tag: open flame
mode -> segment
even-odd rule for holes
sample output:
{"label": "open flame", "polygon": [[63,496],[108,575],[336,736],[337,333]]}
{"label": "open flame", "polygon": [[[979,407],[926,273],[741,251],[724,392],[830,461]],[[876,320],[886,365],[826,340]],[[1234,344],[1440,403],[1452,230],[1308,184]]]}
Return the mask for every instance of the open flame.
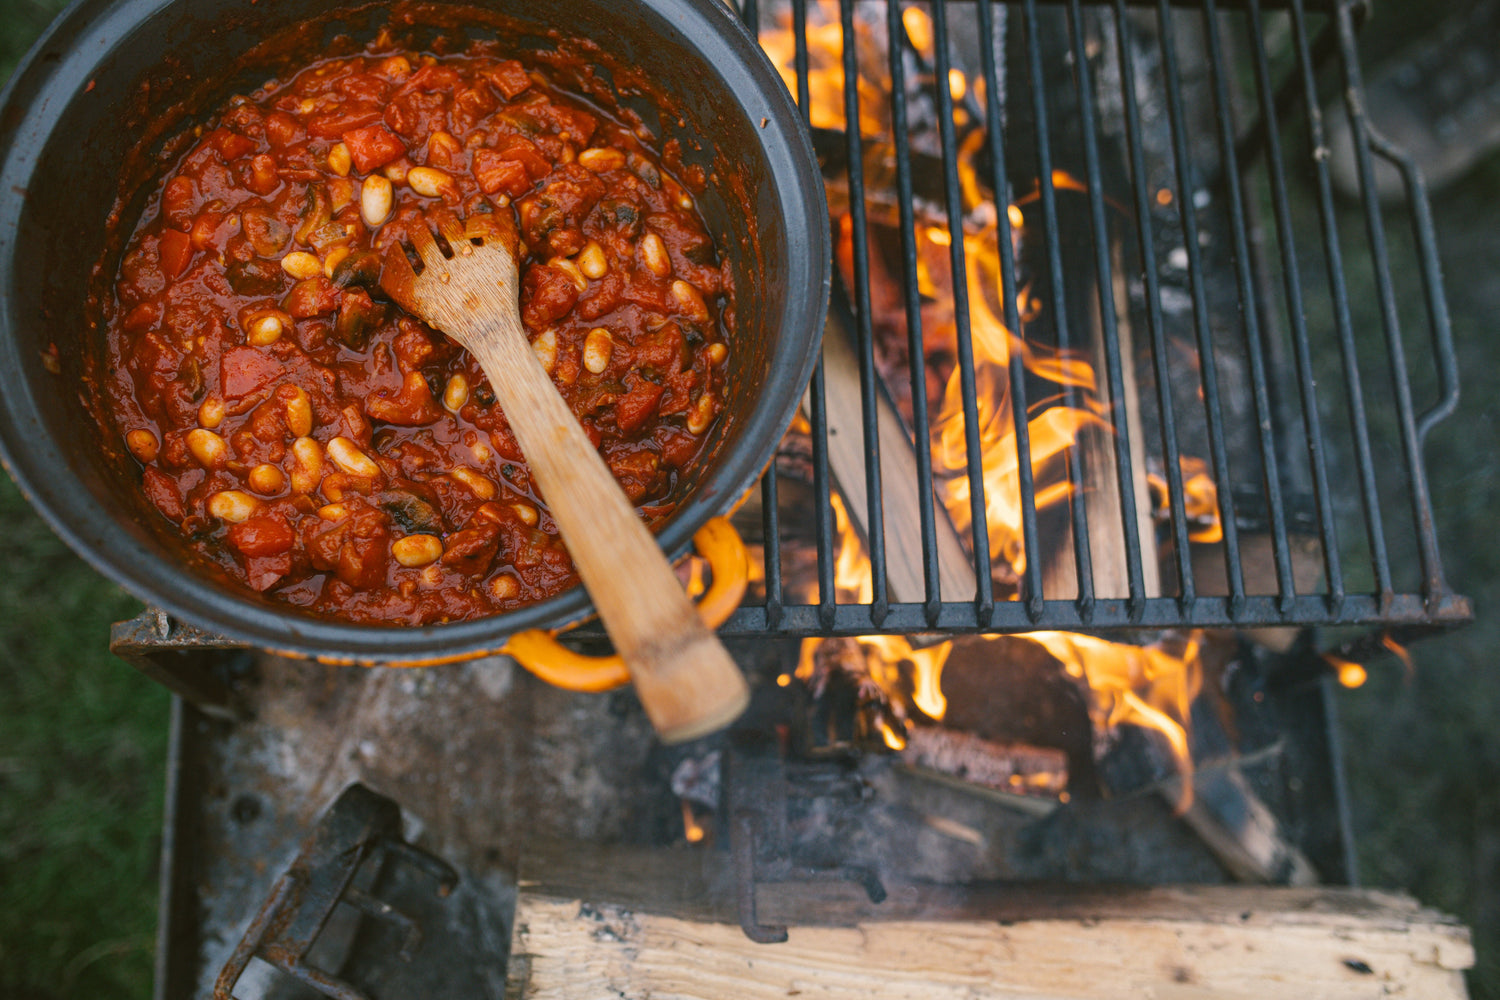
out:
{"label": "open flame", "polygon": [[[970,321],[986,517],[992,562],[1020,574],[1026,567],[1021,530],[1020,456],[1010,391],[1009,366],[1012,351],[1017,351],[1028,371],[1059,385],[1071,385],[1092,394],[1095,374],[1087,361],[1035,348],[1006,329],[998,314],[999,229],[991,224],[975,235],[963,233],[970,305]],[[932,422],[932,463],[940,497],[961,538],[971,533],[971,490],[960,370],[955,367],[947,382],[937,415]],[[1087,425],[1108,429],[1110,424],[1090,409],[1049,405],[1028,421],[1033,477],[1041,484],[1034,499],[1039,510],[1068,499],[1073,487],[1063,478],[1049,482],[1043,474],[1049,462],[1064,456]],[[951,241],[949,231],[928,226],[924,235],[931,241],[936,233]]]}
{"label": "open flame", "polygon": [[[912,671],[912,703],[930,718],[940,719],[946,714],[947,704],[941,689],[941,671],[952,649],[952,640],[924,648],[915,648],[905,636],[863,636],[854,641],[863,656],[863,669],[886,698],[900,697],[902,663],[910,664]],[[839,545],[835,571],[835,587],[839,598],[851,601],[870,601],[873,590],[873,576],[870,561],[853,526],[841,497],[833,492],[831,499]],[[825,640],[804,638],[795,677],[804,682],[812,681],[817,670],[816,655]],[[893,750],[904,749],[906,735],[902,728],[883,714],[877,714],[874,723],[886,745]]]}
{"label": "open flame", "polygon": [[[1185,513],[1191,525],[1188,536],[1191,542],[1202,544],[1213,544],[1223,541],[1223,529],[1220,519],[1217,487],[1204,460],[1193,456],[1180,456],[1179,464],[1183,485]],[[1169,489],[1165,477],[1150,472],[1147,476],[1158,518],[1164,520],[1168,517]]]}
{"label": "open flame", "polygon": [[[991,562],[1002,585],[1016,583],[1025,568],[1016,419],[1010,393],[1009,362],[1016,356],[1033,376],[1076,391],[1081,405],[1069,406],[1045,399],[1026,414],[1038,510],[1067,500],[1075,487],[1057,464],[1091,427],[1112,432],[1105,407],[1098,402],[1094,370],[1082,357],[1028,343],[1023,329],[1042,306],[1025,286],[1017,294],[1023,330],[1011,331],[1004,323],[998,205],[981,183],[975,162],[986,137],[977,128],[961,135],[957,168],[965,217],[940,224],[917,222],[918,288],[924,297],[923,328],[926,349],[954,356],[958,328],[952,310],[954,281],[965,281],[975,373],[978,433]],[[1173,635],[1151,646],[1135,646],[1072,633],[1038,632],[1008,638],[1040,644],[1089,690],[1091,719],[1100,734],[1127,723],[1155,730],[1166,741],[1184,776],[1192,771],[1187,725],[1191,704],[1202,684],[1199,634]],[[875,696],[899,703],[909,685],[911,704],[931,719],[941,720],[947,710],[940,678],[953,642],[918,648],[902,637],[870,636],[853,639]],[[929,425],[936,492],[961,538],[971,539],[971,488],[960,372],[955,365],[943,385],[941,404]],[[845,128],[843,38],[837,3],[824,1],[810,11],[807,26],[809,112],[815,128]],[[883,67],[883,49],[863,20],[855,20],[861,133],[877,142],[889,142],[889,78]],[[872,594],[871,565],[838,494],[831,496],[840,543],[835,582],[840,600],[868,602]],[[1203,461],[1184,457],[1182,467],[1193,541],[1218,542],[1217,489]],[[779,29],[762,34],[762,46],[796,96],[795,35],[788,14]],[[912,5],[901,12],[906,41],[929,63],[936,41],[928,12]],[[967,94],[984,105],[983,81],[953,69],[944,83],[957,103]],[[876,712],[874,726],[888,747],[904,747],[903,713]],[[795,676],[813,681],[824,640],[805,639]],[[836,204],[844,195],[830,189],[830,201],[841,230],[840,260],[852,259],[851,220]],[[1039,197],[1036,188],[1004,207],[1016,241],[1026,221],[1021,207]],[[1051,178],[1058,191],[1087,192],[1082,182],[1060,171]],[[949,248],[962,239],[966,274],[951,275]],[[1183,780],[1182,809],[1191,801],[1191,783]],[[954,107],[957,125],[969,122],[963,107]]]}

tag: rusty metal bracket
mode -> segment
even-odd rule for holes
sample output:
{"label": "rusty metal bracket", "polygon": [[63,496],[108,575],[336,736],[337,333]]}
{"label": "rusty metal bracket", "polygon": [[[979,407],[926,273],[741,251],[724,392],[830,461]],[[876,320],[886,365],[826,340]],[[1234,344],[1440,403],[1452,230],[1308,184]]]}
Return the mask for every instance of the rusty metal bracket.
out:
{"label": "rusty metal bracket", "polygon": [[791,882],[854,882],[862,886],[871,902],[880,904],[886,897],[886,891],[876,872],[868,867],[846,864],[830,866],[799,864],[795,861],[788,831],[787,806],[789,798],[820,798],[838,792],[832,788],[793,788],[777,744],[748,732],[733,733],[726,759],[725,793],[730,821],[730,846],[740,924],[748,939],[767,945],[788,940],[788,927],[777,924],[763,924],[758,920],[756,895],[759,886]]}
{"label": "rusty metal bracket", "polygon": [[231,721],[243,718],[245,713],[233,700],[230,688],[216,668],[230,655],[238,655],[249,649],[247,645],[175,620],[161,609],[149,607],[136,618],[114,624],[111,630],[110,651],[140,672],[209,715]]}
{"label": "rusty metal bracket", "polygon": [[307,955],[340,902],[366,915],[395,924],[403,933],[401,957],[409,962],[422,937],[416,921],[351,883],[367,862],[377,868],[389,856],[430,874],[438,884],[438,895],[447,896],[458,883],[458,875],[447,863],[401,839],[401,813],[398,804],[356,782],[345,789],[326,812],[290,867],[279,879],[220,974],[214,988],[214,1000],[234,1000],[233,990],[252,958],[258,958],[333,1000],[368,1000],[364,992],[305,961]]}

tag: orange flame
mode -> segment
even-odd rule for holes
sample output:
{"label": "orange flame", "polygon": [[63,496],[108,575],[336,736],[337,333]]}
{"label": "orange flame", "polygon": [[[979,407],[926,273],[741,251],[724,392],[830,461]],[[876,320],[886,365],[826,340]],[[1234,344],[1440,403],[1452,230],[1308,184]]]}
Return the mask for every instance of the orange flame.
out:
{"label": "orange flame", "polygon": [[[1184,505],[1185,512],[1192,525],[1187,536],[1192,543],[1213,544],[1223,540],[1223,528],[1220,518],[1216,483],[1208,471],[1208,465],[1203,459],[1191,456],[1180,456],[1179,461],[1183,483]],[[1159,516],[1166,517],[1169,505],[1169,489],[1165,477],[1150,472],[1147,477]]]}
{"label": "orange flame", "polygon": [[[843,38],[838,0],[820,0],[807,18],[806,34],[808,61],[807,83],[811,109],[810,120],[813,127],[836,130],[845,129],[844,98],[845,76],[843,61]],[[795,100],[798,94],[798,80],[796,72],[796,38],[789,11],[781,13],[779,30],[763,32],[760,42],[761,47],[777,70]],[[888,106],[887,89],[859,74],[855,80],[860,100],[860,132],[867,136],[878,137],[887,133],[885,122],[877,110]],[[868,31],[862,22],[856,22],[856,52]]]}
{"label": "orange flame", "polygon": [[[941,225],[917,224],[919,290],[930,303],[952,302],[955,282],[966,282],[975,372],[977,432],[992,564],[1019,575],[1025,568],[1016,423],[1008,369],[1013,355],[1036,377],[1082,391],[1078,407],[1048,403],[1026,414],[1038,509],[1067,499],[1072,489],[1065,476],[1044,477],[1090,427],[1113,431],[1095,397],[1095,373],[1089,364],[1074,355],[1035,346],[1003,323],[999,206],[980,182],[976,163],[987,137],[976,128],[961,137],[957,168],[965,217]],[[1039,632],[1013,638],[1040,644],[1090,690],[1090,715],[1101,734],[1126,722],[1161,732],[1184,776],[1192,770],[1187,730],[1190,706],[1202,683],[1198,632],[1142,647],[1062,632]],[[859,54],[860,132],[888,139],[889,80],[881,69],[881,47],[860,20],[853,41],[843,38],[836,1],[820,0],[807,21],[809,114],[815,127],[845,128],[843,46],[849,41]],[[942,720],[947,708],[940,680],[953,643],[917,649],[902,637],[872,636],[855,639],[870,678],[890,699],[902,698],[903,675],[911,678],[911,703],[932,719]],[[971,537],[969,460],[960,373],[954,368],[931,426],[932,463],[938,494],[961,538]],[[873,589],[870,563],[838,494],[831,496],[840,545],[834,578],[839,600],[869,602]],[[1191,515],[1210,524],[1195,529],[1194,540],[1217,540],[1217,495],[1204,463],[1185,458],[1183,468]],[[762,45],[795,95],[795,35],[788,19],[780,30],[763,34]],[[921,55],[931,58],[936,41],[930,15],[913,5],[900,12],[907,37]],[[982,82],[954,69],[943,83],[957,101],[971,87],[977,100],[985,99]],[[806,682],[814,677],[819,640],[804,640],[795,676]],[[954,317],[923,315],[929,340],[956,337]],[[1004,208],[1015,240],[1026,222],[1021,207],[1040,197],[1038,188]],[[904,734],[882,714],[874,728],[892,750],[905,746]],[[1042,306],[1025,287],[1018,292],[1018,311],[1028,323]],[[1051,181],[1059,191],[1087,192],[1083,182],[1058,170]],[[949,274],[949,248],[962,241],[966,274]],[[1182,809],[1190,802],[1191,783],[1184,780]]]}
{"label": "orange flame", "polygon": [[1381,644],[1399,658],[1403,664],[1408,678],[1414,671],[1414,663],[1407,649],[1396,641],[1389,633],[1383,633],[1381,639]]}
{"label": "orange flame", "polygon": [[[979,441],[991,559],[1012,568],[1019,575],[1026,567],[1021,531],[1020,460],[1013,409],[1010,403],[1009,364],[1012,350],[1019,353],[1028,371],[1060,385],[1070,385],[1092,392],[1095,372],[1087,362],[1058,352],[1041,351],[1009,331],[997,314],[999,261],[998,228],[991,227],[976,235],[963,234],[970,305],[970,326],[974,360]],[[971,531],[969,463],[960,371],[956,367],[947,382],[942,403],[932,424],[932,462],[940,496],[961,538]],[[1038,477],[1048,462],[1065,454],[1084,428],[1092,425],[1108,429],[1110,425],[1088,409],[1052,405],[1028,421],[1033,475]],[[1036,492],[1036,505],[1040,509],[1065,499],[1072,490],[1066,481]],[[935,232],[952,239],[948,231],[929,227],[924,231],[929,241]]]}
{"label": "orange flame", "polygon": [[[1145,647],[1118,643],[1083,634],[1043,631],[1016,636],[1039,644],[1061,663],[1066,674],[1085,682],[1091,694],[1090,716],[1098,732],[1109,732],[1125,722],[1157,731],[1165,738],[1185,780],[1193,771],[1188,735],[1190,709],[1202,686],[1201,632],[1193,631],[1180,640],[1181,649],[1172,650],[1168,639]],[[1192,782],[1183,780],[1177,810],[1184,812],[1192,801]]]}
{"label": "orange flame", "polygon": [[[900,689],[900,664],[909,663],[912,669],[912,702],[931,718],[942,719],[947,707],[940,683],[942,669],[951,651],[951,640],[926,648],[914,648],[906,637],[877,635],[860,637],[854,641],[861,647],[871,679],[888,695],[897,695]],[[873,594],[873,576],[869,559],[853,527],[842,498],[835,492],[830,496],[839,548],[835,568],[835,590],[842,600],[868,602]],[[823,640],[804,639],[795,676],[802,681],[811,680],[815,670],[815,653]],[[905,737],[882,719],[877,721],[883,740],[893,750],[904,749]]]}

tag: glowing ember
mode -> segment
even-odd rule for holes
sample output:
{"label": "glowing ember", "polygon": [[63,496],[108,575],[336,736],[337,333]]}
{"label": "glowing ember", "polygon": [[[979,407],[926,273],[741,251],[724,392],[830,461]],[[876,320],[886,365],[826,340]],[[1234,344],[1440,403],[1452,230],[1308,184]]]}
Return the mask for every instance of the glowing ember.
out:
{"label": "glowing ember", "polygon": [[1340,684],[1347,688],[1353,689],[1362,686],[1368,678],[1367,670],[1360,664],[1340,658],[1330,653],[1325,653],[1322,658],[1333,667]]}
{"label": "glowing ember", "polygon": [[704,840],[706,832],[703,826],[698,822],[692,804],[686,799],[680,799],[684,829],[684,837],[688,843],[698,843]]}

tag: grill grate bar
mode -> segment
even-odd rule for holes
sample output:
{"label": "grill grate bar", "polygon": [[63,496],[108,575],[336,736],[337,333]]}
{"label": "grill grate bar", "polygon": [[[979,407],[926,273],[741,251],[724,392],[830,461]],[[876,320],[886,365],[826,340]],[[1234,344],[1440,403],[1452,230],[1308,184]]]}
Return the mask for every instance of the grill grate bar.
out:
{"label": "grill grate bar", "polygon": [[[1168,485],[1169,507],[1182,605],[1191,608],[1196,598],[1196,584],[1193,572],[1169,364],[1156,252],[1151,225],[1137,224],[1136,229],[1141,260],[1148,325],[1161,422],[1164,474]],[[1198,338],[1211,447],[1217,482],[1230,482],[1211,333],[1208,324],[1202,261],[1195,221],[1185,194],[1177,200],[1182,214],[1194,320]],[[1121,70],[1126,140],[1129,150],[1134,210],[1138,220],[1149,219],[1151,211],[1133,54],[1130,44],[1125,0],[1115,0],[1115,26]],[[1243,598],[1242,578],[1238,562],[1238,545],[1230,491],[1220,491],[1221,518],[1225,530],[1229,591],[1237,598]],[[1177,190],[1185,192],[1187,187],[1180,176]]]}
{"label": "grill grate bar", "polygon": [[[1413,404],[1390,268],[1384,225],[1377,199],[1370,143],[1355,141],[1354,146],[1381,315],[1395,390],[1402,448],[1409,480],[1412,510],[1423,576],[1423,589],[1430,602],[1446,592],[1433,524],[1430,498],[1422,457],[1422,448],[1413,414]],[[1337,13],[1344,55],[1342,64],[1345,86],[1353,93],[1364,93],[1353,41],[1353,24],[1348,10],[1341,6]],[[1361,101],[1351,99],[1345,102],[1356,134],[1373,137],[1374,131],[1365,118]],[[1390,156],[1394,163],[1400,164],[1400,156]],[[1456,380],[1451,383],[1456,393]]]}
{"label": "grill grate bar", "polygon": [[[818,618],[824,628],[832,628],[837,600],[836,586],[835,527],[830,498],[831,480],[828,455],[828,430],[823,360],[820,356],[811,378],[807,397],[812,441],[816,514],[816,541],[818,561]],[[797,95],[798,104],[809,127],[811,123],[808,64],[806,0],[792,0],[795,46],[795,65],[798,84]]]}
{"label": "grill grate bar", "polygon": [[[1071,344],[1050,134],[1050,116],[1035,0],[1025,0],[1026,43],[1031,81],[1037,161],[1037,171],[1051,298],[1049,306],[1056,332],[1057,346],[1062,353],[1070,350]],[[1092,618],[1095,595],[1081,447],[1067,448],[1068,481],[1073,491],[1069,496],[1078,587],[1077,601],[1082,619],[1086,621]],[[1076,391],[1070,380],[1063,386],[1063,404],[1071,410],[1077,406]]]}
{"label": "grill grate bar", "polygon": [[[904,295],[913,413],[913,433],[919,480],[928,487],[920,491],[919,516],[924,557],[925,609],[926,625],[935,627],[941,608],[934,497],[931,487],[933,479],[920,290],[918,280],[918,249],[915,239],[915,216],[911,151],[908,131],[904,55],[900,42],[905,32],[899,4],[889,4],[887,9],[888,59],[892,91],[891,113],[897,172],[897,188],[900,205],[901,244],[904,267]],[[845,86],[855,86],[857,82],[846,80]]]}
{"label": "grill grate bar", "polygon": [[[763,607],[748,604],[738,609],[719,630],[724,635],[755,635],[774,631],[787,636],[856,636],[874,634],[909,634],[930,632],[975,633],[974,610],[970,602],[942,604],[936,622],[930,622],[924,603],[892,603],[882,629],[871,626],[868,604],[837,604],[832,627],[823,628],[816,605],[788,605],[775,629],[768,625]],[[1227,598],[1201,596],[1189,613],[1176,598],[1149,598],[1139,618],[1128,626],[1148,629],[1276,627],[1328,620],[1327,600],[1321,593],[1293,597],[1290,603],[1275,595],[1248,595],[1239,609],[1233,611]],[[1346,597],[1337,624],[1351,626],[1438,626],[1466,622],[1473,613],[1466,598],[1448,597],[1428,604],[1422,595],[1396,594],[1387,602],[1374,595],[1351,594]],[[1082,621],[1074,601],[1047,601],[1041,614],[1033,618],[1024,601],[996,601],[992,623],[984,630],[1005,633],[1042,629],[1097,633],[1125,626],[1130,607],[1127,599],[1100,598],[1096,603],[1093,622]]]}
{"label": "grill grate bar", "polygon": [[[1104,194],[1104,181],[1092,99],[1093,88],[1084,36],[1084,26],[1080,0],[1068,0],[1068,22],[1074,60],[1085,163],[1085,182],[1088,192],[1101,325],[1110,408],[1117,438],[1113,445],[1121,506],[1121,528],[1125,551],[1130,613],[1132,620],[1144,609],[1145,592],[1131,445],[1132,431],[1127,411],[1118,324],[1114,299],[1115,277],[1110,259],[1110,241]],[[1190,564],[1187,560],[1185,518],[1176,519],[1182,534],[1178,569],[1186,568],[1183,579],[1190,579]]]}
{"label": "grill grate bar", "polygon": [[[1315,64],[1307,48],[1305,16],[1301,0],[1292,0],[1291,17],[1306,106],[1310,155],[1316,176],[1320,223],[1343,373],[1353,428],[1353,439],[1362,506],[1378,594],[1389,595],[1393,593],[1391,574],[1374,471],[1361,377],[1358,366],[1331,182],[1325,156],[1320,152],[1327,149],[1320,110],[1317,106]],[[1319,42],[1336,28],[1331,20]]]}
{"label": "grill grate bar", "polygon": [[[863,439],[866,457],[867,543],[872,569],[872,622],[882,623],[888,610],[885,534],[873,327],[871,313],[868,222],[865,198],[863,136],[859,127],[845,128],[848,169],[854,296],[852,308],[861,386],[861,408]],[[845,79],[857,81],[859,75],[853,4],[842,4],[841,13],[842,60]],[[845,122],[859,123],[861,110],[858,87],[844,87]]]}
{"label": "grill grate bar", "polygon": [[[1030,444],[1024,362],[1018,351],[1011,351],[1008,360],[1008,375],[1017,453],[1017,473],[1025,567],[1020,588],[1030,619],[1039,620],[1044,612],[1040,546],[1036,508],[1034,474],[1030,460]],[[993,9],[987,2],[978,4],[981,44],[981,63],[986,84],[985,104],[987,145],[991,162],[991,184],[997,202],[1008,195],[1003,118],[1000,103],[1002,90],[995,55],[996,38]],[[1007,331],[1021,331],[1012,224],[1007,211],[997,211],[1002,306]],[[982,581],[990,576],[989,551],[976,549],[976,571]],[[985,620],[986,626],[993,621],[993,603]]]}
{"label": "grill grate bar", "polygon": [[1278,118],[1259,0],[1249,0],[1247,11],[1254,67],[1266,140],[1267,161],[1287,305],[1293,339],[1295,364],[1306,430],[1305,439],[1313,475],[1313,487],[1330,604],[1336,606],[1344,598],[1344,585],[1324,452],[1324,439],[1317,405],[1315,377],[1312,364],[1299,268],[1296,254],[1278,122]]}
{"label": "grill grate bar", "polygon": [[[1278,591],[1283,607],[1289,607],[1296,595],[1288,541],[1285,503],[1277,457],[1267,369],[1263,352],[1259,313],[1246,224],[1246,204],[1239,171],[1235,161],[1235,131],[1226,75],[1225,60],[1216,6],[1213,0],[1205,0],[1205,15],[1218,130],[1220,138],[1235,253],[1235,270],[1240,292],[1245,348],[1250,367],[1265,492],[1271,528]],[[1169,26],[1171,17],[1166,0],[1159,0],[1159,12],[1163,27],[1163,48],[1168,84],[1167,88],[1176,145],[1181,158],[1187,132],[1182,122],[1180,103],[1181,84],[1177,76],[1175,49]]]}
{"label": "grill grate bar", "polygon": [[[968,269],[957,158],[944,156],[943,160],[945,200],[948,220],[950,263],[952,272],[962,404],[965,421],[965,452],[969,484],[973,547],[975,552],[989,552],[986,491],[983,473],[968,281]],[[957,141],[954,130],[954,101],[948,84],[951,66],[945,0],[933,0],[932,10],[935,39],[935,62],[934,85],[938,106],[938,121],[943,149],[957,149]],[[977,569],[976,581],[989,582],[988,565]]]}

